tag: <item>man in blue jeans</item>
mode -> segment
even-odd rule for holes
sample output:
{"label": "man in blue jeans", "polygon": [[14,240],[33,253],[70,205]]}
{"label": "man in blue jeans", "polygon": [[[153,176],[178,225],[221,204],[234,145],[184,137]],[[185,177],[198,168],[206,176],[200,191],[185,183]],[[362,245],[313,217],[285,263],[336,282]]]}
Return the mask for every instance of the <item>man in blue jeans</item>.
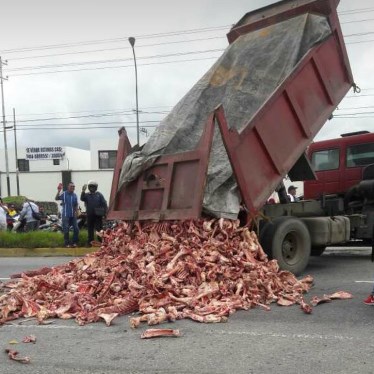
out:
{"label": "man in blue jeans", "polygon": [[[55,200],[61,200],[62,210],[61,214],[62,216],[62,224],[64,236],[64,244],[66,248],[77,247],[79,232],[77,221],[78,205],[78,200],[77,196],[74,191],[76,186],[71,181],[68,185],[67,190],[62,192],[62,186],[60,183],[58,186],[56,195]],[[70,245],[69,236],[69,230],[72,225],[73,229],[73,235],[72,242]]]}

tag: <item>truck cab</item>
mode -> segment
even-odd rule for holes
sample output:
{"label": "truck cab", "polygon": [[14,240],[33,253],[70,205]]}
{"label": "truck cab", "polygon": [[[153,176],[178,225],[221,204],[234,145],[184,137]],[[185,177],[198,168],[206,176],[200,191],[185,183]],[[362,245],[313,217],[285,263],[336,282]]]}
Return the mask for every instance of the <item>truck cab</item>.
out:
{"label": "truck cab", "polygon": [[322,196],[326,196],[333,195],[343,197],[355,186],[361,182],[363,178],[363,170],[369,165],[374,163],[374,134],[367,131],[361,131],[352,133],[342,134],[340,138],[333,139],[322,141],[312,143],[309,147],[307,153],[317,177],[317,180],[304,181],[304,199],[318,199]]}
{"label": "truck cab", "polygon": [[304,181],[304,200],[299,203],[269,205],[263,208],[264,216],[270,218],[270,222],[263,221],[260,238],[264,249],[278,259],[283,268],[300,271],[302,262],[306,263],[309,255],[305,249],[310,246],[310,255],[318,256],[322,254],[326,246],[344,243],[354,240],[368,244],[372,244],[374,225],[374,134],[367,131],[343,134],[340,138],[314,142],[308,147],[307,154],[316,175],[317,179]]}

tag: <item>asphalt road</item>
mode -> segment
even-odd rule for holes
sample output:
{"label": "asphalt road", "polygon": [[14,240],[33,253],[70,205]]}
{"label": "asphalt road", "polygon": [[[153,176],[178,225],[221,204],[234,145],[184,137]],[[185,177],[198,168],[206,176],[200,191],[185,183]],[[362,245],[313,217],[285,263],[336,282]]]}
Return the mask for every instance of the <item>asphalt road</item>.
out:
{"label": "asphalt road", "polygon": [[[370,248],[329,248],[321,257],[312,258],[305,274],[311,274],[315,279],[315,287],[306,295],[306,299],[340,290],[350,291],[355,297],[350,300],[338,300],[316,306],[310,315],[304,314],[298,306],[284,307],[272,305],[271,311],[267,312],[259,308],[237,312],[229,318],[228,323],[216,324],[201,324],[187,320],[167,324],[162,327],[179,329],[183,336],[176,338],[140,339],[140,335],[148,326],[142,326],[134,330],[129,327],[127,315],[116,319],[110,328],[101,322],[81,327],[71,320],[52,320],[52,324],[39,326],[33,321],[24,322],[16,321],[12,324],[0,327],[0,373],[34,374],[39,373],[205,373],[221,374],[232,373],[335,373],[374,373],[372,361],[374,348],[373,327],[374,307],[364,305],[362,301],[369,293],[373,285],[374,267],[370,260]],[[6,278],[13,273],[68,261],[72,258],[0,258],[0,278]],[[21,356],[30,356],[31,364],[22,364],[9,360],[4,351],[7,347],[18,350]],[[23,336],[34,334],[37,339],[35,344],[8,344],[12,340],[22,341]]]}

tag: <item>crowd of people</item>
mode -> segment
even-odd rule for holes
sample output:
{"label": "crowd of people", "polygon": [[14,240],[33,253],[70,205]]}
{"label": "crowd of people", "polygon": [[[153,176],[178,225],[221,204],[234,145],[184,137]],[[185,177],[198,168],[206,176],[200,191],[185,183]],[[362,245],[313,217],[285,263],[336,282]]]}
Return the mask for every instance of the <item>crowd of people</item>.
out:
{"label": "crowd of people", "polygon": [[39,207],[33,200],[27,199],[23,204],[21,209],[19,211],[13,203],[8,205],[4,203],[2,198],[0,196],[0,230],[5,230],[12,231],[17,216],[17,220],[21,223],[18,227],[18,231],[32,231],[37,229],[41,223],[45,222],[46,218],[43,207]]}
{"label": "crowd of people", "polygon": [[[0,196],[0,230],[7,230],[11,231],[16,217],[20,224],[17,230],[19,232],[24,232],[37,230],[39,226],[46,223],[47,216],[43,206],[36,204],[32,199],[26,199],[19,211],[14,204],[5,204]],[[79,234],[78,219],[80,212],[79,202],[74,183],[70,182],[64,191],[61,182],[58,186],[55,200],[60,202],[60,212],[64,237],[64,244],[66,248],[77,247]],[[88,183],[83,185],[79,199],[84,203],[86,210],[86,217],[88,237],[86,245],[90,247],[95,239],[95,232],[99,232],[103,226],[103,220],[107,213],[108,208],[107,203],[103,195],[98,190],[98,182],[91,180]],[[70,239],[70,233],[72,227],[72,236]],[[100,236],[96,239],[100,242]]]}

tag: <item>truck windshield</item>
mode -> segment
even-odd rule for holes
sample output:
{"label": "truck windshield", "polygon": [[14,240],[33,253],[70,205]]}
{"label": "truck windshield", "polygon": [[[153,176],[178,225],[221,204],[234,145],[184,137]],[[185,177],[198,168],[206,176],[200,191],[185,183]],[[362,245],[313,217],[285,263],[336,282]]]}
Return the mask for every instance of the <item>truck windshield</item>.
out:
{"label": "truck windshield", "polygon": [[315,171],[321,171],[337,169],[339,168],[339,156],[340,152],[339,149],[326,149],[328,150],[323,150],[314,152],[312,155],[312,165]]}
{"label": "truck windshield", "polygon": [[347,167],[351,167],[368,165],[374,163],[374,143],[368,143],[366,144],[360,144],[347,147],[346,162]]}

